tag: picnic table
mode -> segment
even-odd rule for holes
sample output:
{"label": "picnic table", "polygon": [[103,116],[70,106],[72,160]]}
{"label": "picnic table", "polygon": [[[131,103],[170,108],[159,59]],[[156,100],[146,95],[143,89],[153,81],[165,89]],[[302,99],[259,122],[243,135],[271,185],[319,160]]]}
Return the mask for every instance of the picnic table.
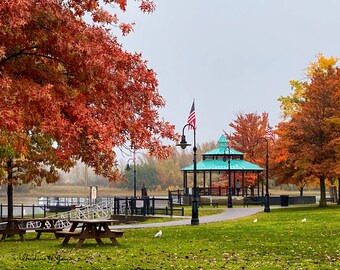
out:
{"label": "picnic table", "polygon": [[[85,220],[76,219],[68,221],[72,224],[70,229],[67,231],[65,230],[56,232],[57,235],[61,237],[65,237],[62,243],[63,245],[68,244],[71,238],[78,239],[76,246],[76,248],[80,248],[83,244],[86,239],[95,239],[98,244],[103,244],[102,239],[106,238],[110,239],[113,245],[118,245],[117,238],[123,236],[123,231],[119,230],[110,230],[109,225],[119,222],[115,220],[95,220],[97,219]],[[81,230],[75,230],[80,226]]]}
{"label": "picnic table", "polygon": [[21,227],[20,224],[19,219],[9,219],[5,220],[6,223],[5,228],[0,230],[0,234],[2,234],[2,236],[0,241],[4,241],[7,238],[15,235],[19,235],[21,241],[24,241],[24,235],[26,232],[26,230]]}
{"label": "picnic table", "polygon": [[[36,233],[37,231],[37,235],[35,239],[40,239],[41,235],[43,232],[50,233],[54,233],[55,237],[59,240],[59,236],[55,233],[58,231],[62,231],[62,227],[58,225],[61,220],[60,218],[52,217],[44,217],[46,218],[25,219],[22,221],[26,223],[25,226],[26,230],[35,230]],[[30,227],[27,225],[30,224]]]}
{"label": "picnic table", "polygon": [[54,233],[57,239],[59,238],[56,232],[58,231],[62,231],[62,228],[56,225],[62,220],[60,218],[50,217],[45,217],[43,218],[16,218],[4,220],[7,222],[5,229],[1,230],[0,231],[2,235],[1,242],[7,237],[17,234],[19,235],[21,240],[24,241],[24,235],[27,230],[33,230],[38,233],[35,239],[40,239],[42,232]]}

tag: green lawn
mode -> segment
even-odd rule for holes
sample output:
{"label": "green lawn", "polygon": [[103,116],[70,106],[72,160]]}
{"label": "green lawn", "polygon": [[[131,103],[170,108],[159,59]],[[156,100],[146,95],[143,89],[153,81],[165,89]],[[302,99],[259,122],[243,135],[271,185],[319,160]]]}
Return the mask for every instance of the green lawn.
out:
{"label": "green lawn", "polygon": [[[114,247],[107,240],[105,246],[99,246],[93,241],[86,240],[81,250],[74,249],[75,239],[66,247],[61,246],[61,240],[53,239],[52,235],[43,234],[41,241],[33,240],[35,233],[27,233],[25,242],[20,242],[17,237],[13,240],[9,239],[0,243],[1,252],[0,263],[0,269],[126,269],[340,269],[340,207],[333,205],[324,209],[312,207],[272,209],[270,213],[260,213],[253,216],[235,220],[196,226],[166,227],[162,228],[163,236],[159,238],[152,237],[161,228],[157,228],[125,230],[124,237],[119,239],[120,246]],[[307,222],[301,223],[302,218],[307,218]],[[259,222],[252,222],[256,217]]]}

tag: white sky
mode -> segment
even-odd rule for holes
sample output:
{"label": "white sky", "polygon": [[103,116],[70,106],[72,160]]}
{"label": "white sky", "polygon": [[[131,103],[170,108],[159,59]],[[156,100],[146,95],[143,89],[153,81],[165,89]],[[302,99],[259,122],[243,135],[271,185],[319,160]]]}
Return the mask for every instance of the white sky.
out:
{"label": "white sky", "polygon": [[[151,15],[143,14],[135,9],[124,15],[127,21],[133,20],[136,24],[134,33],[119,39],[125,49],[132,52],[140,52],[148,62],[149,67],[156,71],[159,82],[159,91],[168,104],[160,113],[166,120],[176,125],[176,132],[181,132],[189,113],[193,98],[195,98],[197,125],[197,143],[199,144],[213,140],[217,141],[224,130],[230,132],[229,123],[236,119],[236,113],[256,113],[268,112],[271,126],[275,126],[281,120],[278,97],[291,94],[289,79],[304,79],[304,69],[312,62],[316,60],[316,54],[321,52],[327,57],[333,56],[340,57],[340,0],[214,0],[210,1],[196,0],[154,0],[158,9]],[[185,131],[189,135],[192,131]]]}

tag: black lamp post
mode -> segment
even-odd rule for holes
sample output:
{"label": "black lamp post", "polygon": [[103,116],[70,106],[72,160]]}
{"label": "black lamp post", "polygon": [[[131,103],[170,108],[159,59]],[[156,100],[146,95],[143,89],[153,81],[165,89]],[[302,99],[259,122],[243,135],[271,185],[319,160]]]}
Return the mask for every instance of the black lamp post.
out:
{"label": "black lamp post", "polygon": [[196,155],[197,150],[196,143],[196,131],[195,127],[191,124],[189,124],[189,123],[184,126],[182,131],[181,142],[175,146],[180,146],[184,150],[187,146],[191,146],[191,144],[188,144],[185,137],[184,133],[185,127],[190,126],[194,131],[194,147],[193,145],[194,158],[193,163],[194,161],[194,178],[193,189],[192,210],[192,214],[191,225],[199,225],[198,210],[198,202],[197,181],[197,159]]}
{"label": "black lamp post", "polygon": [[[228,208],[232,208],[233,207],[232,202],[231,185],[231,178],[230,161],[230,147],[228,146],[229,155],[228,156]],[[226,154],[225,152],[227,148],[225,148],[224,152],[223,161],[226,162]]]}
{"label": "black lamp post", "polygon": [[266,143],[266,186],[265,203],[264,212],[270,212],[269,192],[269,184],[268,180],[269,170],[268,160],[269,156],[269,152],[268,145],[269,147],[268,140],[264,137],[262,137],[258,139],[255,146],[257,145],[260,140],[264,140]]}
{"label": "black lamp post", "polygon": [[129,161],[133,160],[133,175],[134,173],[133,180],[133,184],[134,194],[134,198],[136,198],[136,164],[135,153],[135,149],[133,153],[133,158],[130,158],[127,162],[126,169],[128,172],[131,168],[129,164]]}

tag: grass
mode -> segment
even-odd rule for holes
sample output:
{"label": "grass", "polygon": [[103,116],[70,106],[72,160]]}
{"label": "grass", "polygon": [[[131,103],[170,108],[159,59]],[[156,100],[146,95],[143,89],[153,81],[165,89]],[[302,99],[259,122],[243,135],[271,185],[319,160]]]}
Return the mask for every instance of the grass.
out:
{"label": "grass", "polygon": [[[141,224],[157,223],[171,221],[178,219],[186,218],[190,218],[192,213],[192,209],[191,206],[185,206],[184,209],[184,217],[153,217],[144,221],[138,223]],[[222,208],[214,208],[210,206],[206,206],[205,208],[199,208],[199,216],[205,216],[219,214],[221,213],[226,209]]]}
{"label": "grass", "polygon": [[[20,242],[17,237],[0,243],[1,252],[0,263],[1,269],[340,269],[340,207],[335,204],[324,209],[316,207],[299,207],[279,209],[272,209],[270,213],[259,213],[253,216],[235,220],[193,226],[163,227],[163,236],[159,238],[153,237],[160,227],[125,230],[123,238],[118,239],[120,246],[111,246],[107,240],[104,246],[99,246],[93,241],[86,240],[81,250],[75,249],[75,239],[68,246],[61,246],[61,240],[55,240],[51,234],[42,235],[42,240],[34,240],[35,233],[27,233],[25,242]],[[306,223],[300,222],[304,218],[308,218]],[[252,222],[255,218],[259,219],[257,223]]]}

